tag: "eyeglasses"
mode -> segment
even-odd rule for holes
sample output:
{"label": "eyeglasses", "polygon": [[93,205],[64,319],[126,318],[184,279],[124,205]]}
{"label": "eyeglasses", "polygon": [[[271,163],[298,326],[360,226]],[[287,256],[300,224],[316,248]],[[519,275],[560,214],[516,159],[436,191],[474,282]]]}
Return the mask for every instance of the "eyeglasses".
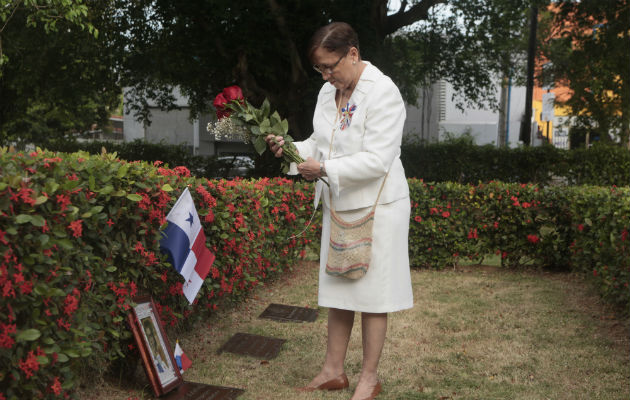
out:
{"label": "eyeglasses", "polygon": [[313,69],[317,72],[321,74],[327,73],[331,75],[333,71],[341,61],[348,53],[347,51],[346,53],[341,56],[334,64],[330,65],[313,65]]}

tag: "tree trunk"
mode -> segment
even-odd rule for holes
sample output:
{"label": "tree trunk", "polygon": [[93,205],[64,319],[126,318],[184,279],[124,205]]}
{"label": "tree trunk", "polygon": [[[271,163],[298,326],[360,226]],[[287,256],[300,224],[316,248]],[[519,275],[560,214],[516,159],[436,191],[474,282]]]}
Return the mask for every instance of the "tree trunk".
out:
{"label": "tree trunk", "polygon": [[507,119],[507,107],[508,77],[504,76],[502,80],[500,96],[499,111],[498,129],[497,138],[497,147],[504,147],[506,144],[506,127],[509,122]]}
{"label": "tree trunk", "polygon": [[308,78],[301,62],[300,53],[293,39],[293,36],[287,27],[286,20],[282,9],[276,0],[268,0],[269,7],[275,20],[277,26],[287,44],[287,48],[289,53],[291,66],[291,77],[286,99],[281,99],[285,102],[287,109],[287,113],[286,117],[293,130],[292,135],[296,138],[304,137],[300,127],[300,118],[299,113],[302,112],[299,106],[302,94],[302,90],[305,86]]}
{"label": "tree trunk", "polygon": [[538,11],[536,6],[532,6],[530,16],[530,29],[528,53],[527,68],[527,73],[526,94],[524,115],[521,124],[519,139],[523,142],[525,146],[529,146],[531,142],[531,129],[532,107],[534,76],[534,67],[536,47],[536,41],[537,19]]}

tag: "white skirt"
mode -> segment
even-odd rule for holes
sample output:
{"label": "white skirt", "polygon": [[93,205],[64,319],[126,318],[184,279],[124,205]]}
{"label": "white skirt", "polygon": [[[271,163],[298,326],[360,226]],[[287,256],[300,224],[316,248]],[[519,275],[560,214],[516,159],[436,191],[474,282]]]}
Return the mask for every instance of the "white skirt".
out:
{"label": "white skirt", "polygon": [[[388,204],[377,205],[375,213],[373,231],[372,254],[369,268],[365,276],[357,280],[328,275],[325,271],[330,235],[330,212],[327,206],[323,205],[323,216],[320,260],[318,306],[371,313],[388,313],[413,308],[413,298],[408,253],[408,238],[410,211],[410,201],[408,197]],[[352,221],[368,214],[370,207],[337,213],[345,220]]]}

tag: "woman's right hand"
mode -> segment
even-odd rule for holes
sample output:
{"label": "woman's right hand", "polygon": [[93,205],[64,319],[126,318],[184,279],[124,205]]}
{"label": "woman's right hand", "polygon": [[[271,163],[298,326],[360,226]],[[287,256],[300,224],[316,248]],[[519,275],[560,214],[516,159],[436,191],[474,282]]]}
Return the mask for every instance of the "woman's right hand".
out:
{"label": "woman's right hand", "polygon": [[284,144],[284,140],[282,136],[276,136],[272,134],[269,134],[265,139],[269,147],[274,155],[279,158],[282,157],[283,150],[282,147]]}

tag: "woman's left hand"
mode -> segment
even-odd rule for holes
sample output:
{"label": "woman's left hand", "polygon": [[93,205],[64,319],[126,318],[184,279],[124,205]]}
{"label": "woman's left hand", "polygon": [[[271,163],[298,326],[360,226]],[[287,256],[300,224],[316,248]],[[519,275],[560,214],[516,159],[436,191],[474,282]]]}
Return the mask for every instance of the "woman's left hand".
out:
{"label": "woman's left hand", "polygon": [[297,165],[298,172],[307,180],[314,180],[320,177],[320,162],[310,157],[308,157],[305,162]]}

